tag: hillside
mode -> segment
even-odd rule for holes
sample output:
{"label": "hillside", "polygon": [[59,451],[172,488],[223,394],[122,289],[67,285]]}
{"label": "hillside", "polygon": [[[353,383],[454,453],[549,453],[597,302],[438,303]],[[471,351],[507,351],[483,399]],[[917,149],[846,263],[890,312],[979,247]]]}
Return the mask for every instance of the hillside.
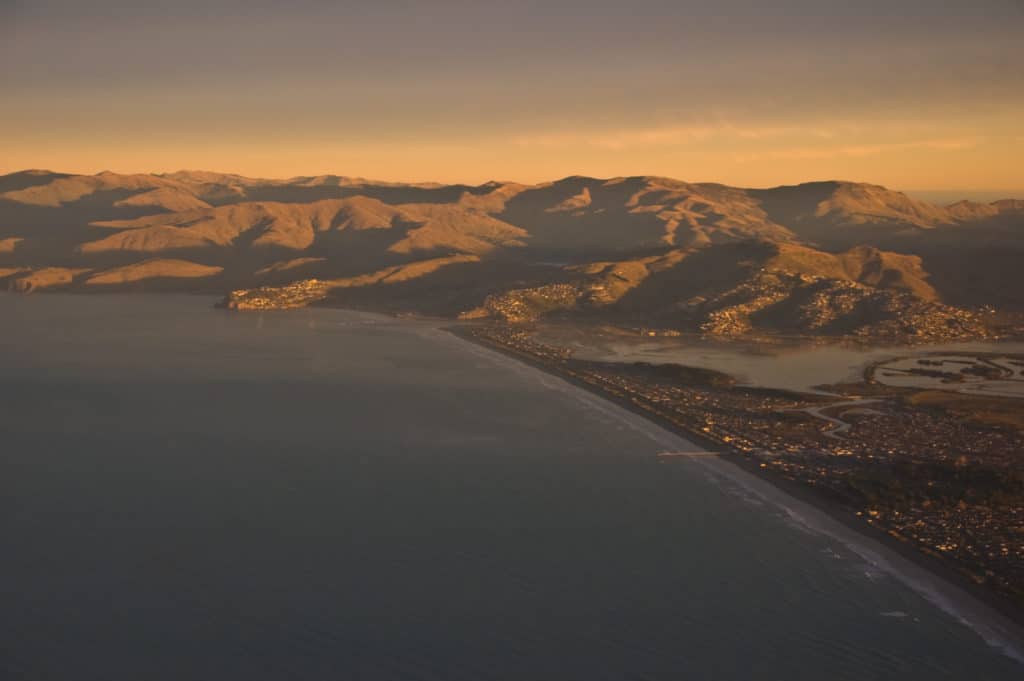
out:
{"label": "hillside", "polygon": [[117,268],[113,268],[90,276],[83,282],[86,287],[123,286],[146,283],[152,288],[155,284],[174,288],[180,280],[202,280],[219,275],[223,270],[219,267],[206,266],[182,260],[168,259],[152,259]]}
{"label": "hillside", "polygon": [[917,258],[861,247],[835,255],[792,244],[746,243],[688,251],[672,251],[660,257],[567,268],[565,281],[491,295],[480,306],[461,315],[466,319],[492,318],[515,323],[549,318],[608,321],[631,325],[647,325],[730,336],[778,331],[797,334],[908,337],[923,339],[985,336],[987,330],[978,315],[940,303]]}
{"label": "hillside", "polygon": [[748,189],[654,177],[597,178],[573,177],[535,185],[495,182],[478,185],[402,184],[331,175],[268,180],[194,170],[158,175],[101,173],[89,176],[34,170],[0,176],[0,269],[9,288],[26,291],[103,289],[190,290],[266,289],[311,280],[333,282],[319,298],[345,304],[481,318],[534,319],[555,315],[592,319],[604,318],[732,334],[762,331],[841,334],[930,335],[942,326],[951,338],[981,334],[981,323],[965,309],[994,306],[1012,313],[1024,311],[1024,286],[1016,264],[1024,253],[1024,200],[1007,199],[987,204],[963,201],[942,208],[876,185],[835,181],[762,189]]}

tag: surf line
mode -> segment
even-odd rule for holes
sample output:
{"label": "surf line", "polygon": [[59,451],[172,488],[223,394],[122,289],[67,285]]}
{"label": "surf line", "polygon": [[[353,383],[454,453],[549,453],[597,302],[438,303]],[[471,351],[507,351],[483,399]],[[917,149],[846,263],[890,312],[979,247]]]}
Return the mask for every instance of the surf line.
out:
{"label": "surf line", "polygon": [[722,454],[718,452],[700,451],[663,451],[656,454],[657,458],[674,458],[711,457],[718,457]]}

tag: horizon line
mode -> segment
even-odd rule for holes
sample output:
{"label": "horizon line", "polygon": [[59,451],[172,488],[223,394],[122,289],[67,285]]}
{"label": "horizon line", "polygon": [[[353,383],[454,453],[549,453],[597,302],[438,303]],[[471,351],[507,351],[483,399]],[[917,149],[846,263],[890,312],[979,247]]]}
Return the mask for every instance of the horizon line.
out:
{"label": "horizon line", "polygon": [[[116,171],[105,168],[91,172],[64,171],[41,167],[30,167],[13,170],[0,169],[0,176],[28,173],[45,173],[57,175],[92,177],[104,174],[164,176],[182,173],[207,173],[215,175],[232,176],[253,180],[286,181],[302,178],[335,177],[358,181],[368,184],[379,183],[386,184],[464,186],[476,187],[491,184],[507,185],[514,184],[533,186],[553,183],[575,178],[587,179],[606,182],[616,180],[636,178],[653,178],[666,179],[698,185],[719,185],[741,189],[759,190],[798,186],[810,184],[833,183],[872,185],[904,193],[947,193],[960,192],[972,194],[998,194],[1009,191],[1024,196],[1024,186],[1015,188],[921,187],[895,189],[891,186],[872,181],[835,178],[802,180],[798,182],[764,185],[731,184],[720,180],[689,180],[657,173],[620,175],[605,177],[574,173],[551,179],[534,182],[508,179],[500,180],[493,178],[477,182],[471,181],[412,180],[375,178],[362,175],[328,172],[283,176],[276,176],[257,174],[249,175],[242,172],[196,168],[183,168],[167,171]],[[1008,199],[1017,198],[1008,194],[1002,198]]]}

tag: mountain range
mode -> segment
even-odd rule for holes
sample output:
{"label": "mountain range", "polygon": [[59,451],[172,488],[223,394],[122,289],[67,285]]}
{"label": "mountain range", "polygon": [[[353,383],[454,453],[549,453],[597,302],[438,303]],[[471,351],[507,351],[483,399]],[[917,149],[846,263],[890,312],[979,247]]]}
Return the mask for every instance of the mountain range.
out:
{"label": "mountain range", "polygon": [[270,307],[322,301],[376,309],[523,322],[549,317],[730,335],[759,332],[935,338],[976,337],[990,333],[1000,315],[1024,313],[1024,199],[934,205],[876,185],[833,180],[757,190],[655,177],[592,178],[575,176],[535,185],[491,181],[480,185],[402,184],[330,175],[274,180],[198,171],[127,175],[111,173],[80,175],[31,170],[0,176],[0,281],[15,291],[197,291],[227,293],[230,307]]}

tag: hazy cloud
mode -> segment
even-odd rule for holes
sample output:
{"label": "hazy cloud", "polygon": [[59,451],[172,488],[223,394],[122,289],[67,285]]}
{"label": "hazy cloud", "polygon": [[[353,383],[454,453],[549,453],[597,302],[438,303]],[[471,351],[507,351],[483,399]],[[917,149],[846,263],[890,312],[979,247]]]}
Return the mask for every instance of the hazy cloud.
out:
{"label": "hazy cloud", "polygon": [[620,150],[648,146],[681,145],[716,139],[753,140],[763,140],[791,136],[799,136],[826,139],[834,137],[836,133],[830,129],[795,126],[748,126],[724,123],[712,125],[683,125],[597,131],[573,131],[542,133],[517,136],[513,140],[516,145],[524,147],[564,148],[583,146],[609,150]]}

